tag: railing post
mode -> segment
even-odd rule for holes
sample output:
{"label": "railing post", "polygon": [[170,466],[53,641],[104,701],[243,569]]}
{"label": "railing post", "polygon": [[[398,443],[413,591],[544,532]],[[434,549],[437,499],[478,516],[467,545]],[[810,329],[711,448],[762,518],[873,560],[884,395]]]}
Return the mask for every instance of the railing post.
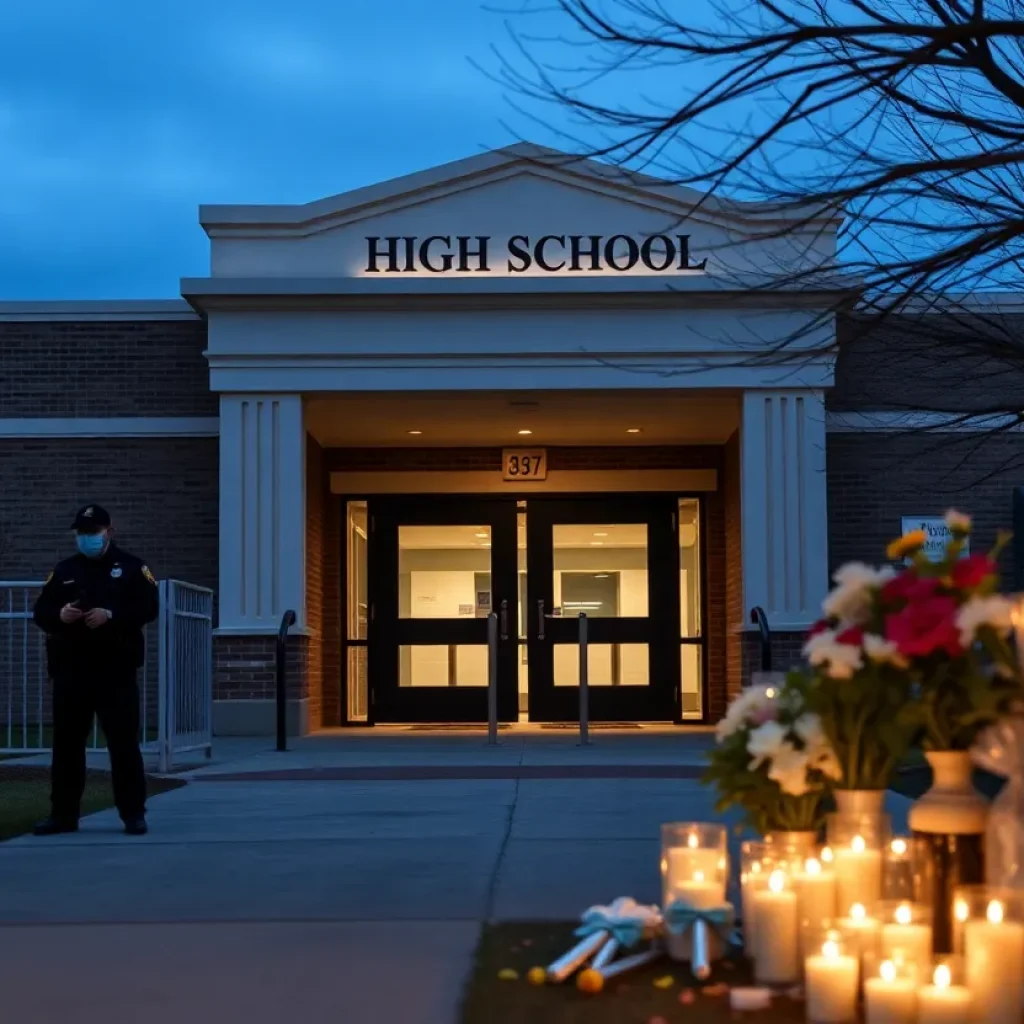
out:
{"label": "railing post", "polygon": [[161,580],[158,585],[159,595],[159,607],[157,633],[157,665],[158,677],[157,684],[158,716],[158,772],[165,773],[170,770],[170,754],[169,713],[171,700],[168,623],[168,580]]}
{"label": "railing post", "polygon": [[497,746],[498,726],[497,695],[498,669],[498,614],[492,611],[488,616],[487,630],[488,642],[488,745]]}
{"label": "railing post", "polygon": [[587,616],[582,611],[579,615],[579,706],[580,728],[580,746],[589,745],[589,702],[588,679],[588,633]]}
{"label": "railing post", "polygon": [[283,615],[277,638],[276,653],[276,713],[277,751],[282,752],[287,751],[287,699],[286,658],[288,629],[296,622],[296,613],[292,610],[286,610]]}

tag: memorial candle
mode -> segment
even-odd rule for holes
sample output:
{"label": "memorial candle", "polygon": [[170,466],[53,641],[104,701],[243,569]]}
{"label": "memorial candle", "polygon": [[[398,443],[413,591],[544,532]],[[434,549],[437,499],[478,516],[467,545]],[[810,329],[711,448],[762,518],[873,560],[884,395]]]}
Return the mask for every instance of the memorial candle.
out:
{"label": "memorial candle", "polygon": [[859,970],[857,957],[844,953],[837,939],[829,938],[822,944],[820,953],[807,957],[805,963],[805,992],[808,1021],[818,1024],[843,1024],[856,1019],[856,1010]]}
{"label": "memorial candle", "polygon": [[808,930],[819,933],[824,926],[836,916],[836,881],[834,872],[823,869],[821,862],[816,858],[810,858],[805,861],[803,871],[795,877],[801,935],[805,934]]}
{"label": "memorial candle", "polygon": [[1004,906],[1000,900],[991,900],[986,907],[986,920],[968,920],[964,925],[964,947],[967,986],[971,994],[974,1020],[982,1024],[1019,1024],[1024,1013],[1024,924],[1004,920]]}
{"label": "memorial candle", "polygon": [[891,912],[883,916],[880,937],[880,952],[890,958],[920,965],[930,963],[933,949],[933,936],[929,908],[912,905],[906,901],[898,903]]}
{"label": "memorial candle", "polygon": [[964,985],[953,985],[951,972],[948,966],[941,964],[935,968],[932,985],[924,986],[918,991],[918,1024],[962,1024],[970,1020],[971,998],[969,990]]}
{"label": "memorial candle", "polygon": [[755,913],[757,922],[754,956],[755,962],[755,976],[758,982],[773,984],[791,984],[799,978],[799,931],[797,895],[787,885],[787,875],[779,869],[770,874],[767,888],[754,894]]}
{"label": "memorial candle", "polygon": [[890,960],[883,960],[879,965],[877,976],[867,977],[864,982],[865,1014],[866,1024],[915,1024],[917,1005],[916,985],[913,977],[899,976],[896,964]]}
{"label": "memorial candle", "polygon": [[833,849],[837,889],[837,900],[840,908],[849,907],[856,903],[872,908],[881,896],[882,864],[882,850],[869,848],[861,835],[855,835],[848,845]]}

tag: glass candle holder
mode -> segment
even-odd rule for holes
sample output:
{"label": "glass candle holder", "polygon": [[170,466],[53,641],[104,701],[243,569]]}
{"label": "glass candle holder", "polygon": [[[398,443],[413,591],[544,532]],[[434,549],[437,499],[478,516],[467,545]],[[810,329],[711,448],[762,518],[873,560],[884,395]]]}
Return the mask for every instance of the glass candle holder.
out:
{"label": "glass candle holder", "polygon": [[1024,1013],[1024,892],[984,886],[971,886],[955,890],[954,905],[964,918],[960,932],[966,985],[970,992],[972,1004],[972,1020],[983,1022],[1020,1021]]}
{"label": "glass candle holder", "polygon": [[888,957],[881,953],[870,953],[863,956],[862,968],[865,1024],[917,1024],[917,995],[919,971],[917,964]]}
{"label": "glass candle holder", "polygon": [[874,916],[880,921],[878,947],[879,955],[886,958],[923,967],[931,964],[933,945],[932,910],[929,906],[913,903],[907,900],[887,900],[877,903]]}
{"label": "glass candle holder", "polygon": [[972,1019],[972,1002],[970,992],[966,985],[963,957],[951,955],[942,955],[933,958],[918,990],[918,1024],[962,1024]]}
{"label": "glass candle holder", "polygon": [[929,860],[916,855],[918,844],[914,837],[897,836],[892,838],[884,846],[882,852],[882,873],[881,898],[885,900],[907,900],[911,902],[927,902],[925,896],[930,890],[922,886],[918,877],[923,865]]}
{"label": "glass candle holder", "polygon": [[814,937],[808,936],[808,953],[804,962],[804,987],[807,1024],[845,1024],[857,1020],[857,1002],[859,982],[859,952],[850,950],[842,933],[836,929],[824,929]]}
{"label": "glass candle holder", "polygon": [[754,915],[754,893],[766,887],[770,870],[770,859],[766,854],[766,844],[761,841],[746,841],[741,844],[741,907],[744,953],[749,958],[753,958],[756,926],[756,919]]}
{"label": "glass candle holder", "polygon": [[889,843],[888,817],[831,814],[827,817],[827,831],[828,845],[832,853],[837,885],[837,903],[841,916],[854,904],[861,904],[870,911],[881,897],[883,848]]}
{"label": "glass candle holder", "polygon": [[793,874],[794,883],[798,899],[798,912],[801,942],[801,958],[809,947],[806,939],[820,935],[823,929],[833,921],[837,914],[836,881],[833,863],[822,860],[820,856],[806,857]]}
{"label": "glass candle holder", "polygon": [[[727,827],[719,824],[693,822],[662,825],[662,852],[661,863],[663,906],[667,907],[678,899],[695,908],[704,910],[724,906],[728,873]],[[669,935],[666,944],[669,955],[678,960],[690,960],[692,955],[692,934]],[[725,943],[716,931],[710,936],[709,951],[712,960],[721,958],[725,951]]]}
{"label": "glass candle holder", "polygon": [[793,876],[786,870],[775,865],[770,872],[766,886],[752,893],[756,923],[753,951],[755,978],[759,984],[780,985],[791,985],[798,981],[801,973],[798,902]]}
{"label": "glass candle holder", "polygon": [[854,903],[847,915],[836,920],[833,925],[843,936],[847,949],[859,957],[877,952],[881,926],[881,922],[860,903]]}

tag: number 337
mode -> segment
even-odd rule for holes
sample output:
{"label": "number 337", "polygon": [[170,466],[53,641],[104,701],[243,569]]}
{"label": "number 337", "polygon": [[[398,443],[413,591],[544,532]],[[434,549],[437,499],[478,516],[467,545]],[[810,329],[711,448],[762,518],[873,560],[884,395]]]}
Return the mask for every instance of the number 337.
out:
{"label": "number 337", "polygon": [[546,461],[544,453],[508,453],[505,458],[505,470],[504,475],[505,479],[545,479]]}

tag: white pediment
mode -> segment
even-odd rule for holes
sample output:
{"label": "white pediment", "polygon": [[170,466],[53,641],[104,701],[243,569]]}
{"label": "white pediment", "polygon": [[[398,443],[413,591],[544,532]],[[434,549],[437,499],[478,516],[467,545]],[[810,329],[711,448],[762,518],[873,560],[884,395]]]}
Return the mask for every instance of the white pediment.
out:
{"label": "white pediment", "polygon": [[202,207],[201,220],[211,239],[211,271],[214,278],[362,278],[423,285],[444,279],[582,279],[639,277],[692,286],[737,287],[739,280],[777,275],[781,268],[825,268],[834,260],[836,222],[810,219],[796,232],[780,232],[781,219],[763,206],[729,203],[647,177],[523,144],[305,205]]}

